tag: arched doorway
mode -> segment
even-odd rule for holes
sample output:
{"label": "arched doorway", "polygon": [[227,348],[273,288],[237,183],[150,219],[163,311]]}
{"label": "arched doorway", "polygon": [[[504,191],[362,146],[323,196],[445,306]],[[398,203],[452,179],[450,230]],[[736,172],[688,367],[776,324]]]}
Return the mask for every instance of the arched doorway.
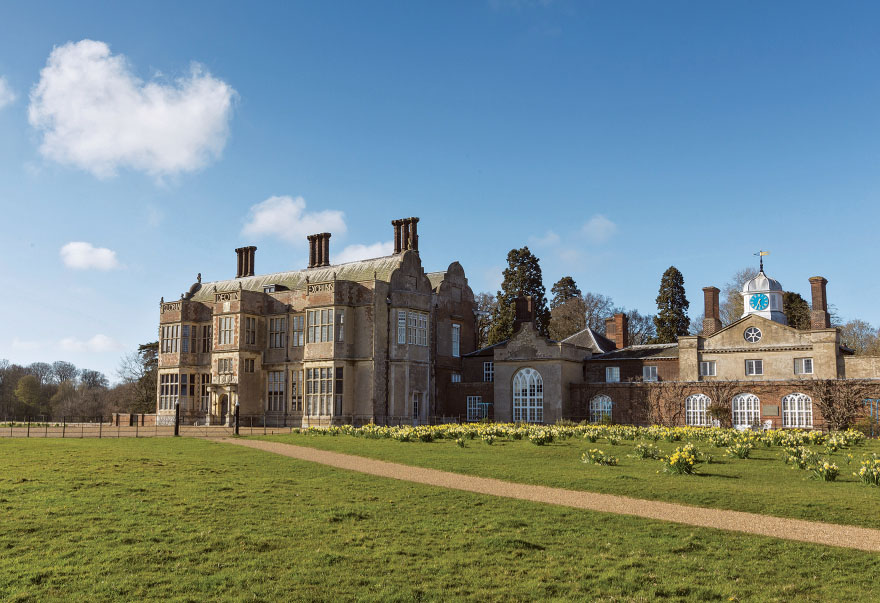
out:
{"label": "arched doorway", "polygon": [[749,393],[743,393],[735,395],[731,402],[732,419],[734,428],[739,429],[746,429],[760,424],[761,413],[760,408],[760,400],[756,395]]}
{"label": "arched doorway", "polygon": [[229,411],[229,398],[227,394],[223,394],[220,398],[219,404],[220,410],[220,417],[221,423],[225,422],[227,415]]}
{"label": "arched doorway", "polygon": [[513,386],[513,422],[543,423],[543,380],[540,374],[534,368],[523,368],[514,375]]}

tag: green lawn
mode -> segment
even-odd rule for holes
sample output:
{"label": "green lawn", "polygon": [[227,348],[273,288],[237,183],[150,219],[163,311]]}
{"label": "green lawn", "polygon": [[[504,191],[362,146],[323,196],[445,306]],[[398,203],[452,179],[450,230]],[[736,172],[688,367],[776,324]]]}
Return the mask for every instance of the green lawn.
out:
{"label": "green lawn", "polygon": [[791,601],[878,600],[880,555],[502,499],[364,476],[257,451],[202,440],[159,438],[136,440],[0,440],[4,461],[0,481],[0,599],[9,601],[230,600],[521,600],[525,599]]}
{"label": "green lawn", "polygon": [[[795,518],[880,528],[880,488],[864,486],[853,474],[862,455],[880,451],[880,442],[873,440],[829,456],[842,468],[837,482],[822,482],[810,479],[808,471],[794,470],[780,459],[780,447],[754,449],[749,459],[735,459],[724,456],[724,448],[714,448],[709,442],[696,442],[698,449],[714,456],[714,463],[700,465],[696,476],[677,476],[661,473],[661,461],[630,458],[636,442],[624,441],[614,447],[602,438],[594,444],[577,437],[542,447],[526,441],[497,440],[492,447],[477,439],[460,448],[452,440],[438,440],[431,443],[359,438],[350,436],[294,434],[260,438],[414,465],[519,482],[622,495]],[[618,467],[586,465],[580,461],[582,452],[595,447],[619,458]],[[655,444],[668,453],[685,442],[670,443],[661,440]],[[857,460],[846,466],[843,456],[851,452]]]}

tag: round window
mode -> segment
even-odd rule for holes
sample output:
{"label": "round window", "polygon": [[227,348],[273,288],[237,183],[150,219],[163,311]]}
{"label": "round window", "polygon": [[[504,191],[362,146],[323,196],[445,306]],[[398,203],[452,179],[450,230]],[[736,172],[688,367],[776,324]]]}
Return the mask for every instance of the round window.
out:
{"label": "round window", "polygon": [[762,334],[760,330],[756,327],[750,327],[745,330],[744,335],[745,340],[751,343],[756,343],[761,340]]}

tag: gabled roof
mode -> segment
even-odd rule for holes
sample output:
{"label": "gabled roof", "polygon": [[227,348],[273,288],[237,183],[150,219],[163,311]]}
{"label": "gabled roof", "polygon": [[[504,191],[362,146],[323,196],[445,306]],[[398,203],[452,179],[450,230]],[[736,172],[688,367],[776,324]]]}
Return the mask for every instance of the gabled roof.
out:
{"label": "gabled roof", "polygon": [[326,266],[246,277],[203,283],[191,299],[206,302],[213,301],[214,292],[234,291],[239,289],[262,292],[266,285],[282,285],[290,289],[301,289],[305,287],[307,278],[310,283],[327,282],[335,279],[356,282],[376,280],[389,281],[394,270],[400,266],[404,253],[382,257]]}
{"label": "gabled roof", "polygon": [[570,343],[574,344],[574,339],[583,339],[583,335],[587,335],[591,345],[581,347],[589,347],[594,353],[599,354],[605,353],[615,349],[615,343],[592,329],[588,327],[562,340],[563,343]]}
{"label": "gabled roof", "polygon": [[614,350],[609,352],[592,358],[591,360],[612,360],[635,359],[671,359],[678,358],[679,354],[678,343],[663,343],[661,344],[649,344],[629,346],[620,350]]}

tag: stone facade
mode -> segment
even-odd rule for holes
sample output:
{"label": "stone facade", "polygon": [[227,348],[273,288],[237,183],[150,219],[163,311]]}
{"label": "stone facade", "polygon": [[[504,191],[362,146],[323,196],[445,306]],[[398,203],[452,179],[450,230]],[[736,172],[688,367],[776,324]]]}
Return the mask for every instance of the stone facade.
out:
{"label": "stone facade", "polygon": [[395,252],[390,256],[339,265],[330,264],[329,232],[309,236],[309,267],[303,270],[254,276],[255,247],[237,248],[237,271],[234,279],[203,283],[200,278],[180,300],[160,303],[160,343],[157,412],[159,423],[173,422],[174,402],[179,402],[185,422],[230,423],[237,403],[242,416],[260,417],[269,424],[320,425],[351,423],[422,423],[444,412],[442,403],[452,374],[461,372],[461,356],[475,349],[474,297],[461,266],[455,261],[444,272],[424,273],[418,251],[417,217],[394,221]]}

